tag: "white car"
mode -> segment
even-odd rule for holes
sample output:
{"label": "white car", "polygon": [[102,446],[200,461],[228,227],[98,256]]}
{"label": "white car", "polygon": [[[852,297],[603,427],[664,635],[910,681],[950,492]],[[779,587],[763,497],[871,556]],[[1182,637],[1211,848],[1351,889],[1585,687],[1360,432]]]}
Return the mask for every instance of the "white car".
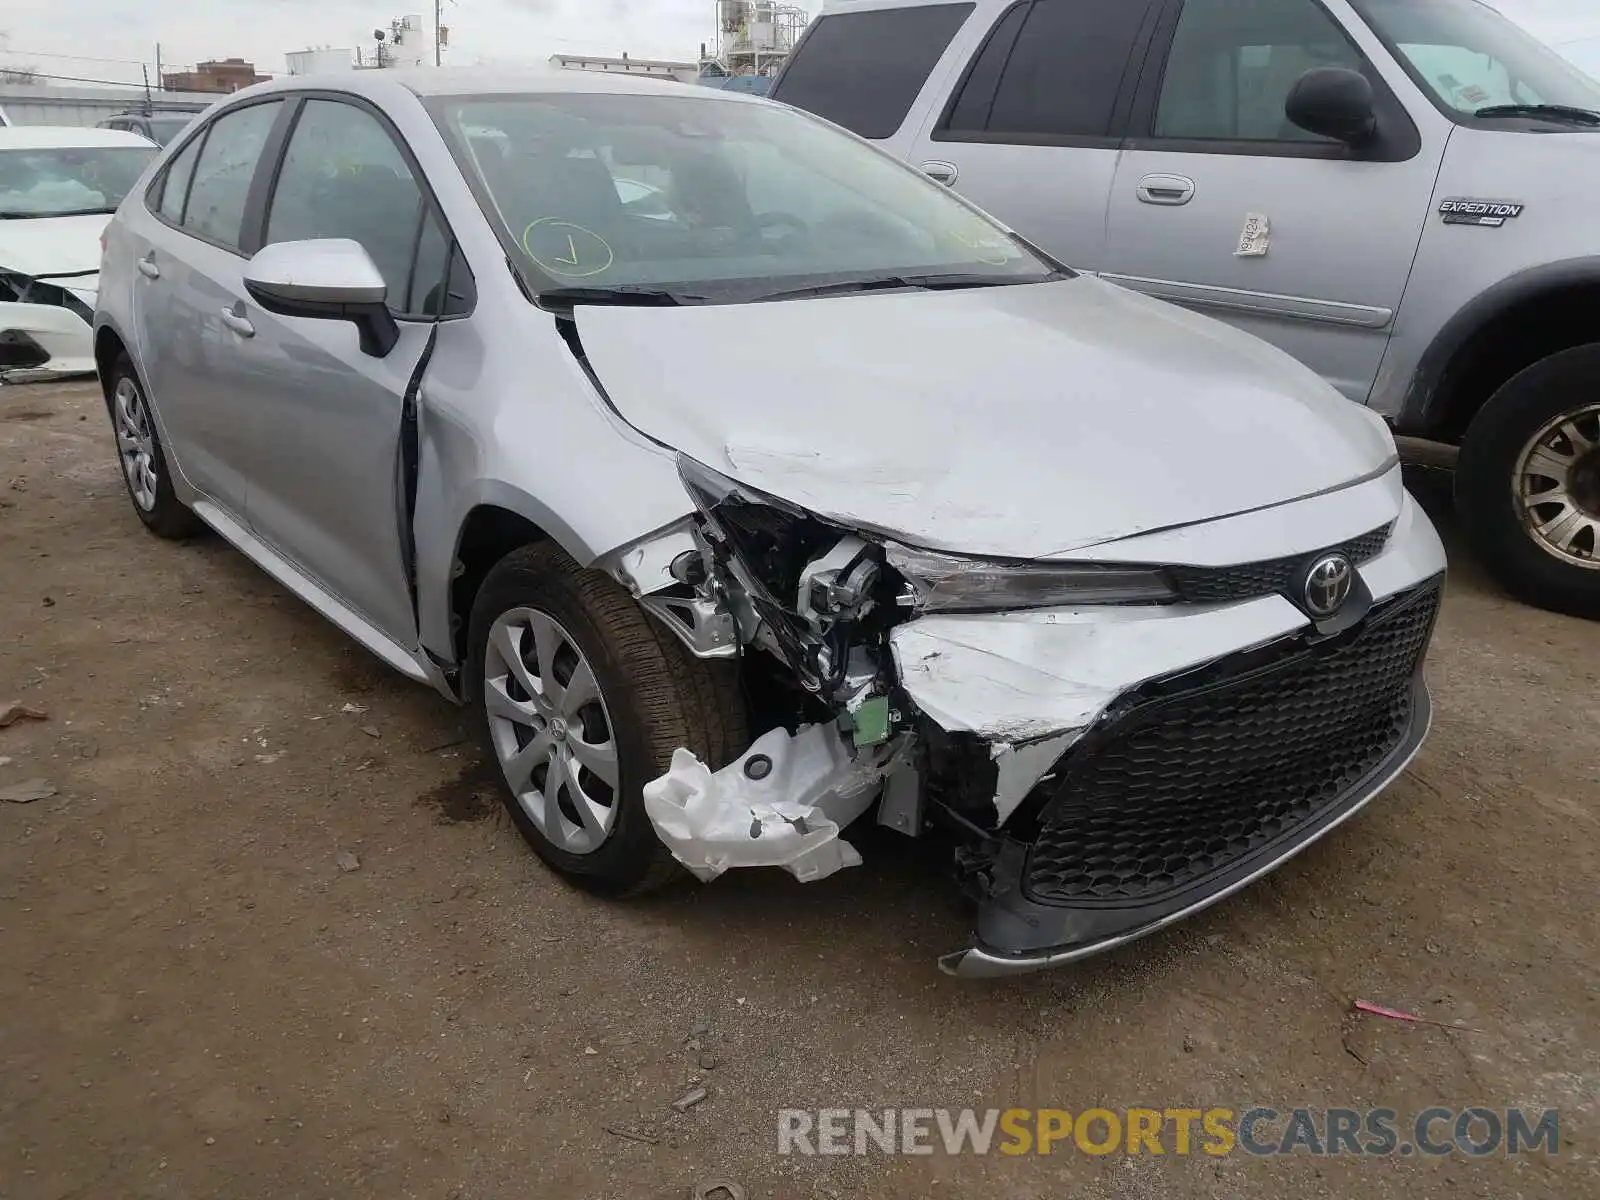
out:
{"label": "white car", "polygon": [[91,334],[101,256],[100,237],[111,215],[159,151],[147,138],[125,131],[71,127],[0,127],[0,377],[88,374],[95,370]]}
{"label": "white car", "polygon": [[[1033,970],[1121,944],[1229,895],[1352,816],[1408,763],[1432,711],[1421,671],[1446,567],[1438,535],[1408,495],[1387,427],[1285,354],[1226,325],[1072,272],[909,166],[801,111],[729,92],[559,71],[509,75],[431,68],[273,81],[230,96],[174,144],[108,228],[95,346],[131,502],[152,533],[176,539],[206,523],[388,663],[467,705],[516,826],[551,867],[601,895],[630,895],[687,872],[779,867],[808,882],[862,862],[843,832],[857,820],[951,843],[957,880],[979,901],[973,942],[944,961],[964,976]],[[624,199],[638,175],[663,182],[670,221]]]}

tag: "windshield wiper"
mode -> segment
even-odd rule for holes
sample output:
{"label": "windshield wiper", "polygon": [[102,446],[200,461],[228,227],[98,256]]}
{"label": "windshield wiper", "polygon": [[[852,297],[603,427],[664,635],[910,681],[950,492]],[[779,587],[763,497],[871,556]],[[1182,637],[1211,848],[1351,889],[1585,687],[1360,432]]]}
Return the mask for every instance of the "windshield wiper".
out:
{"label": "windshield wiper", "polygon": [[889,275],[864,279],[838,281],[762,294],[760,300],[796,299],[892,290],[956,290],[970,288],[994,287],[1045,281],[1065,277],[1053,272],[1038,278],[1005,274],[950,273]]}
{"label": "windshield wiper", "polygon": [[14,211],[0,211],[0,219],[46,219],[87,215],[111,214],[116,212],[116,207],[95,207],[83,209],[60,211],[36,212]]}
{"label": "windshield wiper", "polygon": [[1542,117],[1560,120],[1566,120],[1589,126],[1600,126],[1600,113],[1579,107],[1555,104],[1503,104],[1476,109],[1472,115],[1479,118],[1514,117]]}
{"label": "windshield wiper", "polygon": [[537,292],[537,300],[544,305],[570,306],[580,304],[635,306],[678,306],[688,302],[703,300],[704,297],[665,289],[634,285],[620,285],[612,287],[564,287],[547,289]]}

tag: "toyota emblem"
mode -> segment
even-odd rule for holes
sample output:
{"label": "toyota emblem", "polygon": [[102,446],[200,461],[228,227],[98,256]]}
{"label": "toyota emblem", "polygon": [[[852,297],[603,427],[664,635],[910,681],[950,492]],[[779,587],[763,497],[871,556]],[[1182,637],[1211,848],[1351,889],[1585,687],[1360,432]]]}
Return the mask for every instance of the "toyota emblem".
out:
{"label": "toyota emblem", "polygon": [[1306,609],[1314,618],[1326,618],[1338,612],[1349,598],[1354,584],[1354,567],[1347,556],[1335,553],[1324,556],[1313,563],[1306,575],[1304,586],[1304,600]]}

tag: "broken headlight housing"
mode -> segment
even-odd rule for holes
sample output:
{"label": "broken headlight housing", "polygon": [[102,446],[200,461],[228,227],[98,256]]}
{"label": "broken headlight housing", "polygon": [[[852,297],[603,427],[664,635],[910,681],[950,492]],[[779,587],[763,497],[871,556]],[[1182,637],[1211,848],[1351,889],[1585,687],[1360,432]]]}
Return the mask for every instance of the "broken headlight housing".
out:
{"label": "broken headlight housing", "polygon": [[1175,602],[1180,597],[1166,571],[1153,567],[1019,561],[988,561],[903,546],[891,542],[886,544],[886,560],[906,581],[908,589],[897,598],[900,605],[931,613],[1006,611],[1085,605],[1152,604]]}
{"label": "broken headlight housing", "polygon": [[[1180,598],[1166,571],[1144,566],[983,560],[905,546],[868,531],[852,530],[746,486],[681,455],[680,476],[704,519],[711,552],[724,566],[749,617],[743,620],[745,640],[761,640],[802,671],[815,691],[818,678],[837,684],[850,636],[877,631],[906,619],[907,610],[918,613],[993,612],[1090,605],[1170,603]],[[758,623],[762,637],[749,627]]]}

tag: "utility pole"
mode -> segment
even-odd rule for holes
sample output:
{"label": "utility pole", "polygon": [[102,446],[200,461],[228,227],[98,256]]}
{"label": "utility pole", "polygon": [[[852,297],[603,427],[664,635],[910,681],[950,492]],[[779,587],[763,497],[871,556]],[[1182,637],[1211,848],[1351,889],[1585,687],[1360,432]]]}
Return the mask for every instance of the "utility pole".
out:
{"label": "utility pole", "polygon": [[442,48],[440,42],[440,35],[442,16],[443,0],[434,0],[435,63],[436,67],[442,66]]}
{"label": "utility pole", "polygon": [[164,90],[164,86],[162,72],[162,54],[161,45],[158,41],[155,48],[156,52],[155,56],[156,76],[158,90]]}

